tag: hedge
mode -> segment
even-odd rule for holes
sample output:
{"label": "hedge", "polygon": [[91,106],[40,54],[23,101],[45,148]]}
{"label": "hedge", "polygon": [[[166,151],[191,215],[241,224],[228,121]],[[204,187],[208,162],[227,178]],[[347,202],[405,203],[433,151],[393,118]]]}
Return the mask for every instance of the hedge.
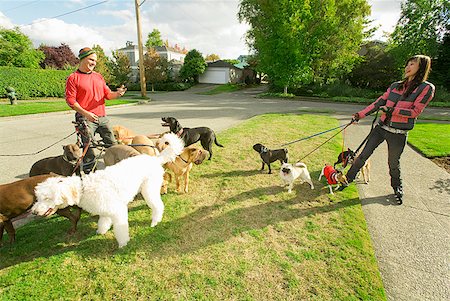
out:
{"label": "hedge", "polygon": [[5,98],[7,93],[6,88],[11,87],[15,88],[17,99],[28,99],[36,97],[64,97],[66,78],[74,71],[70,70],[36,69],[0,66],[0,97]]}

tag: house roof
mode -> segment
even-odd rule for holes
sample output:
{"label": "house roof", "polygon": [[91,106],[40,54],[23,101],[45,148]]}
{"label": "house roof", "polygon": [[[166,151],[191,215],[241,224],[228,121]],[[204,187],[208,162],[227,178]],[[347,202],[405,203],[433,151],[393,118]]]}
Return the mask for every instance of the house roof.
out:
{"label": "house roof", "polygon": [[218,60],[216,61],[207,63],[208,65],[208,67],[224,67],[233,68],[242,69],[242,67],[239,67],[223,60]]}

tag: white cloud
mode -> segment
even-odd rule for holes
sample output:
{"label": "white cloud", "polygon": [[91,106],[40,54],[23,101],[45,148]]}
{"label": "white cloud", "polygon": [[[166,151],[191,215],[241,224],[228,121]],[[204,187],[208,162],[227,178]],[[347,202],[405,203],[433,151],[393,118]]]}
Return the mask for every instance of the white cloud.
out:
{"label": "white cloud", "polygon": [[15,26],[14,25],[1,11],[0,14],[0,27],[2,28],[11,29]]}
{"label": "white cloud", "polygon": [[374,21],[372,25],[379,26],[379,28],[374,35],[374,39],[386,40],[386,34],[392,33],[400,16],[400,10],[401,0],[369,0],[372,10],[371,17]]}
{"label": "white cloud", "polygon": [[95,44],[101,45],[105,52],[112,47],[113,43],[96,30],[91,28],[86,27],[75,24],[69,24],[57,19],[38,19],[33,24],[21,27],[21,31],[25,34],[32,40],[35,47],[37,47],[41,44],[44,44],[48,46],[58,46],[62,43],[69,45],[76,56],[79,50],[80,49],[87,46],[91,47]]}

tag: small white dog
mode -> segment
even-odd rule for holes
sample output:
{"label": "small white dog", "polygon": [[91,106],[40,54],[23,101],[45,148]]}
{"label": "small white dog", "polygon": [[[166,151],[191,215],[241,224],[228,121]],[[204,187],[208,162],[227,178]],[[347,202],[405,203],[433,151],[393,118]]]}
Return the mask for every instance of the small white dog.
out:
{"label": "small white dog", "polygon": [[313,184],[309,173],[305,164],[300,162],[294,163],[296,164],[283,163],[281,167],[280,173],[280,177],[282,181],[283,186],[288,186],[288,192],[291,193],[292,191],[294,181],[298,178],[300,179],[300,183],[306,182],[310,184],[311,189],[315,189]]}
{"label": "small white dog", "polygon": [[120,248],[126,246],[129,240],[128,217],[128,205],[140,191],[148,205],[152,210],[152,219],[151,226],[153,227],[162,220],[164,207],[160,194],[164,171],[162,165],[173,160],[182,152],[184,145],[183,141],[174,134],[170,133],[161,137],[159,142],[169,146],[156,157],[143,154],[125,159],[116,164],[83,176],[59,177],[50,178],[36,186],[35,191],[37,201],[32,208],[32,212],[41,216],[50,216],[59,209],[69,206],[76,205],[90,213],[99,216],[97,233],[104,234],[113,226],[114,234]]}

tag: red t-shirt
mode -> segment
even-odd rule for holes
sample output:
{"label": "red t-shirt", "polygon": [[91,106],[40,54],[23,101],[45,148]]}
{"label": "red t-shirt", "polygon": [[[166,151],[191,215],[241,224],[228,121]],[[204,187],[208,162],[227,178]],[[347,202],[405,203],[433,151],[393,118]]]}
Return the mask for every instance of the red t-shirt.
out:
{"label": "red t-shirt", "polygon": [[67,104],[72,107],[77,102],[82,108],[99,116],[106,116],[105,107],[105,100],[111,91],[100,73],[95,72],[87,73],[83,73],[77,70],[68,77],[66,84],[65,96]]}

